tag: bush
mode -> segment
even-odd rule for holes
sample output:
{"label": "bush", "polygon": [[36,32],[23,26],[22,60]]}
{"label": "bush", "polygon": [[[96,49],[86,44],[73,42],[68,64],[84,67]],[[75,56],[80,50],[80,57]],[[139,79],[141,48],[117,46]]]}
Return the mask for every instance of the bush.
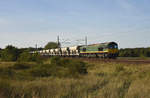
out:
{"label": "bush", "polygon": [[29,72],[30,72],[32,76],[39,77],[46,77],[51,76],[52,71],[52,67],[51,69],[49,64],[46,65],[42,64],[43,65],[38,65],[32,68]]}
{"label": "bush", "polygon": [[33,62],[42,63],[42,59],[40,55],[41,54],[36,53],[38,54],[30,54],[29,51],[24,51],[26,52],[21,53],[18,59],[19,62]]}
{"label": "bush", "polygon": [[41,64],[34,67],[30,70],[30,72],[33,76],[42,77],[54,76],[61,77],[78,77],[80,75],[86,74],[87,72],[87,68],[86,63],[79,61],[74,60],[64,59],[57,57],[55,57],[51,59],[51,64]]}
{"label": "bush", "polygon": [[81,61],[68,59],[62,59],[58,57],[55,57],[51,59],[51,64],[57,66],[64,67],[62,68],[67,68],[68,69],[70,73],[68,74],[72,75],[77,73],[78,74],[86,74],[87,72],[87,67],[86,63],[85,63]]}
{"label": "bush", "polygon": [[32,60],[32,56],[28,51],[24,51],[26,52],[21,53],[18,59],[18,61],[24,61],[28,62]]}
{"label": "bush", "polygon": [[21,69],[25,70],[23,69],[28,69],[32,66],[30,64],[24,63],[16,63],[15,65],[10,68],[12,68],[18,70],[23,70]]}
{"label": "bush", "polygon": [[56,56],[57,57],[52,57],[51,60],[50,64],[51,63],[53,65],[59,66],[63,64],[62,59],[61,58]]}
{"label": "bush", "polygon": [[82,74],[86,74],[87,72],[87,68],[85,63],[81,61],[71,61],[69,66],[68,64],[68,66],[71,72],[70,73],[74,74],[74,73],[78,72],[76,73]]}

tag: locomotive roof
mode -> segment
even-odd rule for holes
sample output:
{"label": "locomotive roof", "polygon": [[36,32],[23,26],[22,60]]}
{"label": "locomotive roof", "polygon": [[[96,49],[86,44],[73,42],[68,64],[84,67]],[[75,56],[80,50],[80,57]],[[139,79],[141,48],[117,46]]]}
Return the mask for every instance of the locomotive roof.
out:
{"label": "locomotive roof", "polygon": [[85,45],[82,47],[89,47],[87,46],[91,47],[90,46],[100,47],[98,46],[102,47],[106,47],[110,44],[118,44],[115,42],[104,42],[106,43],[101,43],[93,44],[86,46]]}
{"label": "locomotive roof", "polygon": [[101,43],[88,45],[89,46],[94,46],[101,45],[106,46],[110,44],[118,44],[115,42],[104,42],[106,43]]}

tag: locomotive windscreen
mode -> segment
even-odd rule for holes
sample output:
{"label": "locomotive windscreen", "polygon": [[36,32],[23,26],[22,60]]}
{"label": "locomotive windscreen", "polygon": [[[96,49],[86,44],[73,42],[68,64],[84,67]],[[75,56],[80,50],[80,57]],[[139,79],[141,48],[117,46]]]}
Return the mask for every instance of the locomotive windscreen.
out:
{"label": "locomotive windscreen", "polygon": [[115,43],[113,42],[109,44],[108,47],[108,48],[113,49],[118,49],[118,45]]}

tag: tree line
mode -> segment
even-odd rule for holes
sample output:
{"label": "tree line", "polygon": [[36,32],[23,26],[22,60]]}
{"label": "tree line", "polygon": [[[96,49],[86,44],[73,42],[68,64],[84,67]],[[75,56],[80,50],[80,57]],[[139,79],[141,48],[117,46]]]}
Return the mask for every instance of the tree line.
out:
{"label": "tree line", "polygon": [[125,49],[120,49],[119,52],[119,56],[122,57],[150,57],[150,48],[127,48]]}
{"label": "tree line", "polygon": [[40,61],[40,57],[39,54],[30,54],[31,51],[36,51],[46,49],[56,48],[58,47],[57,43],[53,42],[50,42],[46,44],[44,48],[35,48],[31,47],[27,48],[18,48],[14,46],[10,45],[6,46],[6,48],[4,49],[0,49],[0,59],[3,61]]}

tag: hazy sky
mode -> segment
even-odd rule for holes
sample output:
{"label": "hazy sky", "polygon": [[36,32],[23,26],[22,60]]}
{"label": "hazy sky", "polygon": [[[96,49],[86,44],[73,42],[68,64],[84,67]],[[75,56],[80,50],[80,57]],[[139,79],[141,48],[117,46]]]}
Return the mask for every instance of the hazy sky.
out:
{"label": "hazy sky", "polygon": [[11,44],[18,47],[26,47],[33,46],[37,43],[40,47],[45,45],[48,41],[55,41],[58,34],[62,41],[67,39],[71,41],[72,44],[65,44],[67,46],[78,44],[77,40],[82,39],[86,36],[88,36],[88,43],[98,43],[102,42],[115,41],[119,43],[119,48],[132,47],[150,47],[150,0],[0,0],[0,47],[3,48],[7,45]]}

